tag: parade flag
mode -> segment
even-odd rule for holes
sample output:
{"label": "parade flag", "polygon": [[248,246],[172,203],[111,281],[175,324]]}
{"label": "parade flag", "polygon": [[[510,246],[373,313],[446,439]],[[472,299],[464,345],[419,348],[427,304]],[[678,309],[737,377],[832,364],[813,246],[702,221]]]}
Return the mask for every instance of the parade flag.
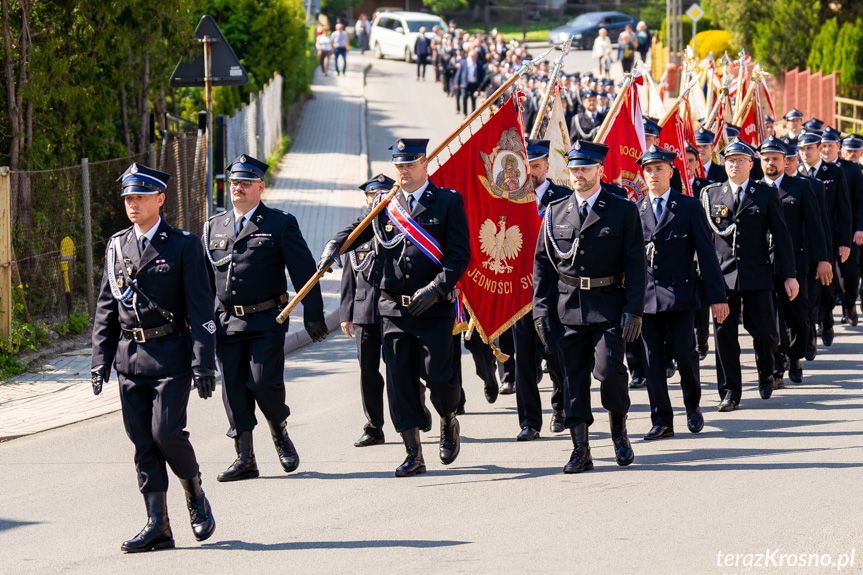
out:
{"label": "parade flag", "polygon": [[610,147],[604,163],[602,179],[607,182],[613,183],[626,187],[631,200],[638,201],[643,197],[647,189],[646,184],[641,175],[641,171],[636,162],[646,149],[641,109],[638,97],[637,85],[644,81],[638,71],[633,70],[633,83],[627,87],[625,92],[620,96],[623,100],[610,120],[609,128],[601,142]]}
{"label": "parade flag", "polygon": [[435,185],[452,188],[462,194],[467,214],[470,239],[471,259],[466,272],[460,280],[461,296],[464,306],[473,318],[473,324],[483,341],[490,343],[532,309],[534,253],[541,222],[537,208],[532,180],[529,176],[526,151],[515,102],[511,97],[481,128],[473,133],[429,178]]}
{"label": "parade flag", "polygon": [[685,150],[685,134],[684,121],[681,116],[685,108],[677,110],[663,127],[659,136],[659,145],[676,153],[674,164],[678,169],[685,189],[683,190],[686,195],[692,195],[691,182]]}
{"label": "parade flag", "polygon": [[756,148],[760,145],[764,138],[766,127],[765,127],[762,104],[760,94],[761,92],[760,87],[756,87],[753,98],[741,124],[741,129],[740,138]]}
{"label": "parade flag", "polygon": [[641,111],[646,111],[646,116],[654,118],[660,118],[664,117],[666,110],[663,99],[652,78],[648,72],[644,76],[644,82],[638,88],[640,104],[643,106]]}
{"label": "parade flag", "polygon": [[[684,100],[683,104],[685,109],[683,113],[684,115],[684,140],[690,143],[697,151],[697,143],[695,139],[695,124],[692,110],[689,105],[688,101]],[[696,161],[696,174],[689,174],[690,177],[695,176],[701,178],[705,178],[706,174],[700,161]]]}
{"label": "parade flag", "polygon": [[550,140],[550,147],[548,179],[559,185],[570,186],[566,163],[566,154],[571,147],[568,127],[560,95],[560,87],[558,84],[544,139]]}

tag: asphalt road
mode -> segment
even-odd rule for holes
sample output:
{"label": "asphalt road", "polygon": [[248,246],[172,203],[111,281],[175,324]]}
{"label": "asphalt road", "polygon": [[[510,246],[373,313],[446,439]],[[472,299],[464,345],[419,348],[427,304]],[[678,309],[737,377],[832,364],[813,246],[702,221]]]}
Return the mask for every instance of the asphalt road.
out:
{"label": "asphalt road", "polygon": [[[590,437],[596,470],[571,477],[560,472],[572,448],[568,437],[543,433],[542,440],[516,444],[515,396],[503,396],[493,405],[486,404],[468,357],[464,371],[468,414],[461,417],[462,451],[457,461],[446,469],[437,458],[437,432],[422,435],[429,473],[408,480],[391,477],[405,452],[388,422],[385,445],[362,449],[352,447],[363,425],[354,343],[339,334],[289,356],[286,365],[287,393],[292,412],[288,426],[301,456],[300,470],[287,476],[280,469],[265,426],[254,431],[261,479],[220,485],[214,479],[234,458],[221,401],[191,399],[188,426],[218,526],[212,539],[199,544],[192,537],[179,483],[172,481],[168,499],[177,549],[137,555],[122,555],[119,543],[136,534],[145,522],[144,503],[137,489],[130,445],[119,413],[0,444],[0,573],[229,573],[279,570],[296,573],[550,573],[690,573],[761,571],[741,567],[765,553],[854,555],[853,571],[861,571],[863,433],[861,387],[863,380],[862,330],[837,325],[837,342],[806,367],[804,383],[776,393],[768,402],[759,399],[749,338],[745,336],[743,409],[719,414],[712,354],[703,365],[705,430],[696,436],[686,432],[680,392],[673,384],[672,401],[677,408],[677,437],[650,443],[639,439],[650,427],[646,391],[634,390],[629,426],[637,459],[628,469],[615,465],[605,416],[597,409]],[[369,151],[378,170],[394,137],[428,135],[433,145],[457,123],[451,99],[421,96],[437,86],[414,82],[409,67],[399,62],[375,62],[368,79]],[[835,568],[806,569],[771,567],[770,572],[836,572]],[[719,567],[728,554],[739,554],[738,567]],[[542,384],[543,402],[548,406],[550,387],[547,377]]]}

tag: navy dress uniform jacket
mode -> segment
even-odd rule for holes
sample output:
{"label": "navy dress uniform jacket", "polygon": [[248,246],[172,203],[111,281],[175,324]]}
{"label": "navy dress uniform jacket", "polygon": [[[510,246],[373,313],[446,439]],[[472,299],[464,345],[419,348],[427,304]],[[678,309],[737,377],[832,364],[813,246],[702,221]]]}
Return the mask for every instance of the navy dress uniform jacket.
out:
{"label": "navy dress uniform jacket", "polygon": [[340,294],[340,322],[350,321],[355,324],[365,325],[378,323],[380,319],[378,311],[378,302],[380,295],[380,284],[382,272],[381,259],[376,257],[374,240],[360,246],[354,250],[357,263],[361,266],[371,258],[373,261],[368,269],[361,272],[354,269],[350,261],[350,256],[346,256],[347,261],[342,274]]}
{"label": "navy dress uniform jacket", "polygon": [[852,232],[863,231],[863,169],[859,163],[852,161],[838,158],[837,163],[843,170],[845,175],[851,204],[852,220]]}
{"label": "navy dress uniform jacket", "polygon": [[809,270],[809,262],[829,261],[829,254],[824,230],[822,225],[821,210],[816,197],[806,180],[785,175],[781,179],[779,187],[779,198],[782,205],[785,221],[793,243],[795,264],[797,274],[806,274]]}
{"label": "navy dress uniform jacket", "polygon": [[553,182],[549,181],[549,185],[539,202],[538,209],[541,217],[543,216],[549,204],[555,201],[571,196],[573,190],[569,187],[558,185]]}
{"label": "navy dress uniform jacket", "polygon": [[[796,278],[792,241],[786,225],[777,189],[750,179],[742,193],[738,208],[734,210],[734,196],[730,183],[714,184],[702,190],[707,196],[708,216],[719,231],[725,230],[733,223],[737,223],[736,248],[733,243],[735,234],[724,236],[714,233],[713,239],[727,288],[745,291],[774,289],[773,273],[782,278]],[[768,232],[772,233],[775,258],[772,267],[767,238]]]}
{"label": "navy dress uniform jacket", "polygon": [[[642,316],[644,308],[646,266],[641,221],[635,204],[601,189],[598,197],[585,222],[581,224],[575,195],[568,199],[560,200],[550,205],[542,225],[551,225],[552,233],[561,250],[568,252],[578,237],[579,245],[573,258],[561,260],[551,245],[546,249],[546,230],[542,229],[537,242],[534,270],[534,317],[553,317],[551,310],[555,304],[561,324],[577,326],[610,322],[619,323],[624,312]],[[623,283],[584,290],[561,281],[559,274],[575,277],[598,278],[613,276],[623,276]]]}
{"label": "navy dress uniform jacket", "polygon": [[[212,266],[211,276],[219,302],[229,309],[230,313],[221,310],[217,311],[218,334],[264,331],[288,331],[289,321],[280,324],[275,321],[282,305],[252,314],[240,316],[233,313],[234,306],[246,306],[269,301],[287,293],[286,267],[294,286],[299,290],[316,272],[316,263],[304,239],[295,217],[281,210],[269,208],[261,202],[238,236],[235,232],[235,216],[233,210],[213,216],[209,221],[209,249],[212,259],[217,261],[232,253],[232,261],[219,266]],[[324,320],[323,303],[320,286],[316,285],[302,301],[305,322]]]}
{"label": "navy dress uniform jacket", "polygon": [[[722,274],[703,209],[697,199],[672,190],[658,222],[656,222],[650,197],[646,196],[639,204],[639,209],[645,245],[653,244],[654,256],[653,267],[648,254],[644,313],[649,314],[663,312],[696,310],[704,306],[727,302]],[[703,281],[702,287],[706,297],[703,303],[700,297],[698,281]],[[696,269],[695,254],[697,254],[701,280]]]}
{"label": "navy dress uniform jacket", "polygon": [[[843,246],[850,247],[852,238],[852,212],[850,198],[844,172],[839,166],[822,161],[821,165],[814,177],[820,180],[824,185],[827,213],[830,224],[830,231],[831,243],[834,251]],[[798,168],[799,175],[808,176],[808,172],[802,161]]]}
{"label": "navy dress uniform jacket", "polygon": [[[799,175],[795,177],[803,180],[808,183],[816,199],[819,208],[820,220],[825,239],[828,255],[827,261],[832,264],[835,263],[835,248],[832,243],[830,216],[828,210],[826,199],[825,188],[823,183],[820,179]],[[817,264],[817,260],[811,259],[812,250],[807,247],[807,252],[810,256],[809,263],[811,265]],[[807,246],[809,242],[807,237]]]}
{"label": "navy dress uniform jacket", "polygon": [[103,276],[94,319],[92,366],[113,364],[118,373],[154,377],[190,373],[192,367],[215,369],[215,328],[213,313],[213,298],[207,278],[205,255],[198,237],[169,225],[163,219],[153,239],[140,256],[134,226],[111,236],[119,239],[124,262],[105,262],[113,266],[116,279],[124,278],[121,265],[126,267],[142,292],[164,309],[171,312],[175,320],[188,323],[189,328],[139,344],[132,339],[121,336],[121,328],[132,329],[139,327],[149,329],[165,325],[168,321],[138,298],[135,306],[141,325],[137,323],[135,310],[120,303],[112,296],[106,272]]}
{"label": "navy dress uniform jacket", "polygon": [[717,183],[723,183],[728,180],[728,176],[724,166],[720,165],[715,162],[712,162],[709,169],[706,174],[707,179]]}
{"label": "navy dress uniform jacket", "polygon": [[[411,296],[418,290],[433,282],[446,293],[450,293],[466,270],[470,260],[470,244],[467,218],[462,197],[458,192],[445,188],[439,188],[429,181],[428,186],[416,204],[411,216],[441,247],[443,254],[442,265],[437,265],[416,246],[407,239],[391,249],[381,248],[378,257],[382,259],[381,290],[398,299],[403,295]],[[452,301],[439,301],[421,316],[455,318],[455,308]],[[409,315],[401,304],[382,297],[379,301],[380,316],[396,317]],[[399,232],[383,210],[377,218],[380,230],[385,240],[390,242]],[[333,239],[341,246],[372,208],[367,206],[362,216],[349,226],[336,234]],[[374,231],[371,225],[363,231],[350,249],[374,239]],[[399,191],[392,201],[401,203],[408,210],[403,191]]]}

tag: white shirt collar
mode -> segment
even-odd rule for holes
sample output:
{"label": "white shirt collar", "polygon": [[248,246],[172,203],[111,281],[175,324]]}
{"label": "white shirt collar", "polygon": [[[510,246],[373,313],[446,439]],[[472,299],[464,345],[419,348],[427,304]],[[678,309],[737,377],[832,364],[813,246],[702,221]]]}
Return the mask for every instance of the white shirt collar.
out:
{"label": "white shirt collar", "polygon": [[136,236],[136,240],[140,242],[141,237],[143,236],[147,237],[148,243],[152,243],[153,238],[155,235],[161,223],[161,216],[159,216],[155,224],[146,232],[142,233],[138,230],[137,226],[133,226],[135,231]]}
{"label": "white shirt collar", "polygon": [[[586,200],[588,204],[588,213],[592,211],[595,203],[603,188],[601,188],[598,190],[588,198]],[[582,204],[585,200],[576,193],[574,193],[572,197],[576,202],[578,211],[580,211]]]}
{"label": "white shirt collar", "polygon": [[808,173],[810,169],[814,168],[815,172],[816,173],[817,173],[821,166],[823,162],[823,160],[819,158],[819,159],[816,164],[815,164],[811,166],[807,164],[804,161],[804,165],[806,169],[807,173]]}
{"label": "white shirt collar", "polygon": [[405,199],[409,201],[409,196],[413,196],[416,201],[418,202],[428,187],[429,183],[429,179],[426,179],[425,183],[419,188],[413,192],[409,192],[402,190],[404,191]]}
{"label": "white shirt collar", "polygon": [[734,182],[729,179],[728,182],[731,188],[733,194],[737,195],[739,192],[743,191],[747,188],[749,181],[748,177],[739,187]]}
{"label": "white shirt collar", "polygon": [[782,181],[785,174],[783,171],[775,180],[765,175],[764,177],[765,181],[776,186],[777,188],[782,186],[781,185],[781,181]]}
{"label": "white shirt collar", "polygon": [[705,173],[708,172],[713,163],[710,159],[707,163],[703,164],[703,168]]}
{"label": "white shirt collar", "polygon": [[550,180],[547,179],[534,190],[535,194],[535,198],[538,206],[540,204],[541,200],[545,193],[548,189],[550,185]]}
{"label": "white shirt collar", "polygon": [[237,212],[235,208],[234,210],[235,222],[239,222],[240,218],[244,218],[247,222],[250,221],[252,216],[260,204],[260,202],[250,210],[241,217]]}
{"label": "white shirt collar", "polygon": [[670,195],[671,189],[669,188],[660,196],[654,196],[652,193],[648,192],[649,198],[651,205],[654,205],[657,198],[661,198],[662,200],[663,207],[667,206]]}

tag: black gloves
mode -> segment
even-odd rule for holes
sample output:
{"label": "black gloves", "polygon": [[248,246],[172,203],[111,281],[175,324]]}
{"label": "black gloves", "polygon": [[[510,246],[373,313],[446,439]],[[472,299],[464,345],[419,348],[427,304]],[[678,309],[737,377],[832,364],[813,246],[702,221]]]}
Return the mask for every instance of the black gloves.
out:
{"label": "black gloves", "polygon": [[622,337],[628,343],[635,342],[640,337],[642,326],[642,317],[629,313],[624,313],[622,318],[621,325],[623,329]]}
{"label": "black gloves", "polygon": [[91,382],[94,395],[98,395],[101,393],[104,382],[108,380],[110,372],[110,367],[106,365],[97,365],[91,369]]}
{"label": "black gloves", "polygon": [[534,324],[535,330],[543,346],[548,346],[549,341],[551,336],[551,332],[548,318],[543,316],[539,317],[534,317]]}
{"label": "black gloves", "polygon": [[[324,270],[328,263],[338,266],[340,264],[339,255],[339,248],[338,243],[334,240],[329,240],[325,246],[318,263],[317,268],[319,272]],[[327,270],[330,274],[332,271],[332,266]]]}
{"label": "black gloves", "polygon": [[427,311],[444,295],[442,288],[432,283],[415,292],[411,298],[411,302],[408,306],[406,310],[410,315],[417,316],[421,315]]}
{"label": "black gloves", "polygon": [[206,399],[212,396],[215,389],[215,373],[213,369],[206,368],[198,366],[199,367],[193,367],[193,386],[197,389],[199,397]]}
{"label": "black gloves", "polygon": [[324,320],[312,321],[303,324],[313,343],[317,343],[325,340],[328,334],[328,329]]}

